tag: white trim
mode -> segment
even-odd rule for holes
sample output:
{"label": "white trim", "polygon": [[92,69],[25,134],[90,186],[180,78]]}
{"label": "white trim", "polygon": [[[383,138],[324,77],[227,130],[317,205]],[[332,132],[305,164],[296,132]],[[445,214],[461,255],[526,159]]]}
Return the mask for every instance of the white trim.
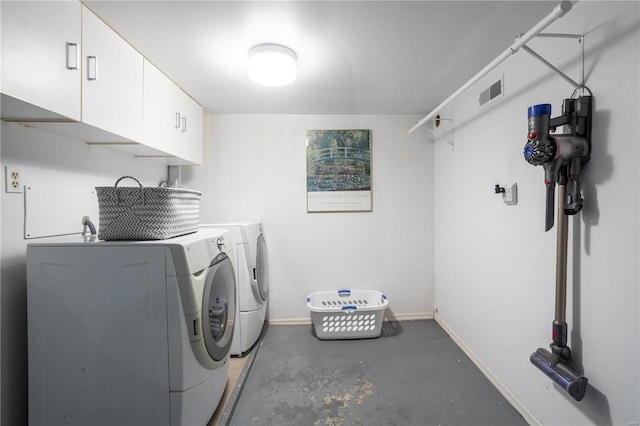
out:
{"label": "white trim", "polygon": [[[432,312],[417,313],[397,314],[392,313],[389,309],[385,313],[385,321],[401,321],[424,320],[434,320],[434,313]],[[291,318],[289,319],[269,319],[268,322],[271,325],[312,325],[312,321],[311,318]]]}
{"label": "white trim", "polygon": [[291,319],[269,319],[268,321],[269,325],[311,325],[312,323],[311,319],[309,318],[295,318]]}
{"label": "white trim", "polygon": [[522,416],[529,425],[543,425],[509,389],[509,388],[496,377],[481,360],[448,325],[437,312],[433,318],[463,351],[495,387]]}
{"label": "white trim", "polygon": [[403,321],[426,320],[434,320],[434,312],[415,313],[397,314],[394,313],[389,310],[385,313],[385,320],[390,321]]}

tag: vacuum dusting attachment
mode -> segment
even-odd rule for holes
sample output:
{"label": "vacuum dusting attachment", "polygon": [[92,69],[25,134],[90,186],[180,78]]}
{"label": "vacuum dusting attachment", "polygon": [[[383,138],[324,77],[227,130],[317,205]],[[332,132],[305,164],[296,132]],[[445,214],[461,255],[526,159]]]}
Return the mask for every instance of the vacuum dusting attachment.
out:
{"label": "vacuum dusting attachment", "polygon": [[[565,99],[563,103],[563,115],[551,119],[551,104],[541,104],[530,107],[528,111],[528,139],[524,149],[525,160],[534,166],[542,165],[544,169],[546,192],[545,231],[549,231],[554,225],[554,200],[557,185],[558,199],[557,220],[556,286],[555,317],[552,326],[552,342],[550,346],[551,351],[541,348],[537,349],[530,357],[530,362],[557,384],[573,398],[578,401],[583,400],[588,386],[588,379],[569,365],[571,358],[571,351],[567,343],[566,302],[566,279],[567,261],[568,215],[575,215],[581,210],[583,202],[580,186],[580,177],[583,165],[590,160],[591,141],[592,96],[582,96],[575,99]],[[569,132],[558,135],[549,135],[558,126],[565,126]]]}

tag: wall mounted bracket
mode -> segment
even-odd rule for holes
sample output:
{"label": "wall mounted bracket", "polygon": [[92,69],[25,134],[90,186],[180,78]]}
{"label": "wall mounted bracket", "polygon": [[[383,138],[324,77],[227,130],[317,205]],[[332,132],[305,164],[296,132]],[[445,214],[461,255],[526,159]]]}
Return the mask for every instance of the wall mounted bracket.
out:
{"label": "wall mounted bracket", "polygon": [[435,142],[439,141],[439,140],[444,142],[450,146],[452,151],[454,150],[454,130],[453,119],[443,119],[438,115],[432,120],[433,128],[425,126],[425,129],[429,131],[433,136]]}
{"label": "wall mounted bracket", "polygon": [[[558,74],[562,78],[576,89],[584,88],[584,35],[568,34],[546,33],[540,33],[534,37],[561,38],[577,39],[580,49],[580,64],[581,68],[580,75],[580,84],[571,78],[532,49],[526,45],[524,45],[520,48],[532,56],[540,61],[546,66]],[[517,41],[523,34],[519,34],[516,38]]]}

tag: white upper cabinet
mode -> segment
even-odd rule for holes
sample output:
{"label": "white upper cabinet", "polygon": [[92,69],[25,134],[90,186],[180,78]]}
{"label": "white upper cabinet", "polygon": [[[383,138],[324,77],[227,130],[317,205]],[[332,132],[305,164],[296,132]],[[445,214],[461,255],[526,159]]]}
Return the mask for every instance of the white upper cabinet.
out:
{"label": "white upper cabinet", "polygon": [[203,133],[203,109],[90,10],[78,1],[0,1],[1,15],[1,115],[3,120],[29,123],[31,127],[138,156],[159,158],[169,164],[202,165]]}
{"label": "white upper cabinet", "polygon": [[1,71],[2,119],[49,120],[81,120],[81,67],[80,60],[81,38],[81,6],[79,2],[56,1],[50,2],[14,1],[2,1],[0,5],[1,11]]}
{"label": "white upper cabinet", "polygon": [[130,45],[87,8],[83,7],[82,17],[83,51],[82,106],[82,122],[109,131],[135,141],[141,141],[143,134],[143,56]]}
{"label": "white upper cabinet", "polygon": [[181,160],[172,161],[173,164],[202,164],[203,136],[203,111],[201,106],[194,101],[149,61],[144,60],[144,143],[149,146],[168,153]]}

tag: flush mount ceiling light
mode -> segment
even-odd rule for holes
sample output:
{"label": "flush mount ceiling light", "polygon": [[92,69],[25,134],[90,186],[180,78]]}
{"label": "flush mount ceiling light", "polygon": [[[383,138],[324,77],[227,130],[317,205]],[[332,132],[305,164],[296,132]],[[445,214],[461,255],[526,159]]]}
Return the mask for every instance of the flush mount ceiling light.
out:
{"label": "flush mount ceiling light", "polygon": [[262,85],[274,87],[283,86],[293,83],[296,77],[296,63],[297,57],[294,51],[285,46],[276,44],[259,44],[250,49],[249,54],[249,75],[252,81]]}

